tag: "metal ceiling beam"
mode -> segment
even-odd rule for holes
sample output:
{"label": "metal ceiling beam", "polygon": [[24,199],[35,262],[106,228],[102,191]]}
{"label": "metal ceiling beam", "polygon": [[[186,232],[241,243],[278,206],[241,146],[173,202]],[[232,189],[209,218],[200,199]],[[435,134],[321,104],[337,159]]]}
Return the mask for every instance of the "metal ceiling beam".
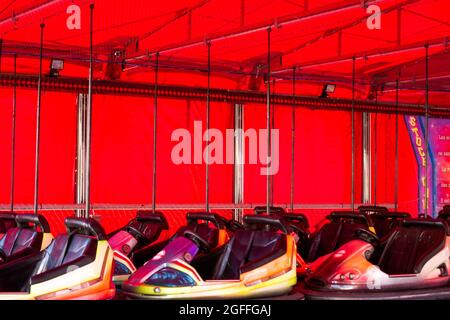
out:
{"label": "metal ceiling beam", "polygon": [[[343,1],[334,6],[306,12],[301,12],[277,18],[275,21],[267,23],[257,24],[219,34],[212,34],[207,36],[206,40],[214,42],[213,41],[223,40],[237,37],[258,32],[266,31],[269,28],[277,28],[302,21],[307,21],[307,20],[325,16],[356,8],[361,7],[360,1]],[[205,44],[205,36],[200,39],[194,40],[158,48],[155,49],[149,54],[158,52],[161,53],[165,53],[189,48]],[[148,53],[129,58],[126,60],[131,60],[140,59],[148,57],[149,51]],[[374,1],[379,3],[379,0]]]}
{"label": "metal ceiling beam", "polygon": [[[370,58],[374,58],[393,54],[397,54],[417,50],[422,50],[425,44],[429,44],[430,49],[438,47],[446,48],[447,45],[444,38],[439,38],[423,41],[417,42],[399,46],[395,45],[395,46],[379,48],[373,50],[354,53],[349,54],[344,56],[335,56],[335,57],[311,61],[304,63],[298,62],[297,64],[302,70],[316,67],[320,66],[331,65],[336,63],[351,62],[354,55],[356,58],[356,60],[362,60]],[[272,72],[275,74],[285,72],[289,72],[292,70],[292,66],[283,66],[285,67]]]}
{"label": "metal ceiling beam", "polygon": [[[363,15],[363,16],[356,19],[344,25],[328,29],[323,32],[318,36],[303,43],[294,47],[289,50],[284,52],[279,55],[284,57],[291,54],[294,54],[303,49],[322,40],[338,34],[346,29],[350,29],[359,25],[363,23],[367,20],[368,16],[367,14]],[[397,10],[405,6],[413,4],[419,2],[419,0],[407,0],[382,10],[381,13],[385,15],[395,10]]]}
{"label": "metal ceiling beam", "polygon": [[[391,67],[385,68],[369,74],[376,83],[386,83],[395,84],[395,80],[390,80],[395,78],[396,76],[400,75],[401,80],[410,79],[416,79],[419,77],[425,77],[411,71],[406,75],[406,79],[403,75],[405,71],[408,71],[408,68],[412,68],[417,67],[418,64],[422,64],[426,61],[424,57],[420,57],[413,60],[410,60]],[[429,56],[431,62],[438,61],[448,61],[450,54],[445,46],[441,50]],[[434,70],[438,70],[436,73],[436,71],[432,74],[445,74],[446,72],[450,73],[450,69],[438,69],[434,68]]]}
{"label": "metal ceiling beam", "polygon": [[[326,99],[315,97],[298,96],[294,101],[291,94],[273,94],[273,103],[278,105],[303,107],[313,109],[343,111],[350,111],[352,108],[352,99]],[[154,84],[148,84],[97,80],[93,82],[93,94],[120,95],[149,97],[154,95]],[[355,103],[355,111],[360,112],[397,113],[404,114],[425,115],[425,109],[423,105],[407,104],[401,104],[397,107],[394,103],[379,103],[357,100]],[[232,104],[237,103],[254,103],[265,105],[266,101],[266,94],[263,92],[255,92],[220,89],[210,89],[210,100],[216,102],[223,102]],[[46,91],[84,93],[88,92],[89,84],[87,79],[79,78],[47,78],[42,78],[42,89]],[[206,100],[207,88],[160,85],[158,89],[158,95],[163,98],[184,99],[189,99],[202,101]],[[13,87],[15,81],[17,87],[35,89],[38,83],[38,77],[21,75],[16,77],[12,74],[2,74],[0,77],[0,86]],[[440,108],[430,106],[430,116],[446,118],[450,118],[450,109]]]}

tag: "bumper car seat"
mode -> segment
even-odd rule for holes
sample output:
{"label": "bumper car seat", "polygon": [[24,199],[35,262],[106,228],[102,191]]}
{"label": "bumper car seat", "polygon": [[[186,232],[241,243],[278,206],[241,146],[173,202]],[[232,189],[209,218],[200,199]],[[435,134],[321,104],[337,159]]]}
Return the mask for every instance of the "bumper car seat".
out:
{"label": "bumper car seat", "polygon": [[0,266],[0,299],[14,300],[22,299],[110,299],[116,294],[112,280],[113,253],[107,242],[102,228],[94,219],[66,218],[65,223],[69,233],[58,235],[46,249],[33,255]]}
{"label": "bumper car seat", "polygon": [[0,241],[0,264],[4,264],[40,251],[46,248],[53,238],[50,232],[50,228],[48,222],[42,215],[26,214],[15,215],[15,223],[16,227],[9,229]]}
{"label": "bumper car seat", "polygon": [[323,226],[319,231],[311,235],[310,245],[307,251],[306,262],[313,262],[318,258],[333,252],[346,243],[356,238],[355,233],[357,229],[369,229],[369,224],[366,217],[360,213],[341,211],[336,211],[327,216],[328,223]]}
{"label": "bumper car seat", "polygon": [[17,226],[15,218],[15,214],[6,212],[2,212],[1,214],[0,212],[0,240],[8,230],[13,228]]}

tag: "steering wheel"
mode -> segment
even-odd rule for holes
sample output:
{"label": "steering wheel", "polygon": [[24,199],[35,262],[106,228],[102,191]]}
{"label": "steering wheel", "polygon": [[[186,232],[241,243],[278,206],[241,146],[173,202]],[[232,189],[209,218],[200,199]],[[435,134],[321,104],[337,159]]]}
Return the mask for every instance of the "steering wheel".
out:
{"label": "steering wheel", "polygon": [[211,249],[211,248],[208,242],[199,235],[196,233],[190,230],[186,230],[185,232],[184,230],[183,236],[194,242],[199,248],[200,250],[201,251],[205,253],[209,252]]}
{"label": "steering wheel", "polygon": [[126,229],[126,231],[136,238],[136,240],[144,245],[150,244],[146,236],[139,230],[132,226],[128,226]]}
{"label": "steering wheel", "polygon": [[2,263],[6,262],[7,258],[7,256],[3,250],[1,248],[0,250],[0,263]]}
{"label": "steering wheel", "polygon": [[368,243],[373,245],[377,245],[380,241],[380,240],[377,235],[367,230],[359,228],[355,231],[357,238]]}

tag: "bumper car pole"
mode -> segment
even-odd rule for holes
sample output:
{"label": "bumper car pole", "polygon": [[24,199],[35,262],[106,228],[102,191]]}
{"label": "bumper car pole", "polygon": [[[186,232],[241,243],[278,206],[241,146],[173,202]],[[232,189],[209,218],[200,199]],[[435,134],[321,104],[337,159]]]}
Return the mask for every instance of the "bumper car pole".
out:
{"label": "bumper car pole", "polygon": [[425,129],[425,203],[424,214],[426,219],[429,214],[429,185],[428,187],[429,181],[429,173],[428,171],[429,167],[429,163],[428,159],[429,155],[429,45],[425,43],[425,72],[426,76],[425,93],[425,122],[426,120]]}
{"label": "bumper car pole", "polygon": [[291,180],[290,201],[291,201],[290,205],[291,213],[295,212],[294,211],[294,201],[295,179],[295,144],[296,122],[296,113],[295,100],[296,88],[296,68],[294,65],[293,69],[292,90],[292,98],[293,102],[292,111],[292,119],[291,142]]}
{"label": "bumper car pole", "polygon": [[352,147],[352,154],[351,167],[352,165],[351,172],[351,182],[352,186],[351,195],[351,207],[353,212],[355,209],[355,69],[356,59],[355,55],[352,59],[352,96],[351,119],[351,125]]}
{"label": "bumper car pole", "polygon": [[34,214],[38,214],[38,204],[39,182],[39,164],[40,142],[40,125],[41,105],[42,83],[43,57],[43,50],[44,32],[45,24],[42,22],[40,26],[41,30],[40,31],[40,52],[38,84],[37,93],[37,98],[36,121],[36,134],[35,157],[35,165],[34,188]]}
{"label": "bumper car pole", "polygon": [[90,3],[90,50],[89,73],[88,103],[87,109],[86,124],[86,146],[85,169],[86,167],[85,176],[85,197],[86,203],[85,214],[85,218],[89,218],[91,206],[90,192],[91,162],[91,143],[92,133],[91,135],[92,127],[92,103],[93,101],[92,96],[93,74],[93,27],[94,7],[94,3]]}
{"label": "bumper car pole", "polygon": [[399,80],[397,76],[396,83],[396,104],[395,125],[395,171],[394,176],[395,174],[394,181],[394,199],[395,211],[398,211],[398,197],[399,175],[399,115],[398,111],[399,99]]}
{"label": "bumper car pole", "polygon": [[266,112],[267,112],[266,116],[267,124],[266,123],[267,129],[267,161],[266,194],[266,212],[269,213],[271,205],[271,198],[270,193],[271,195],[270,176],[270,169],[269,162],[271,154],[271,112],[270,95],[271,67],[271,29],[270,26],[267,30],[267,41],[268,39],[267,46],[267,77],[266,81],[267,89],[267,108]]}
{"label": "bumper car pole", "polygon": [[209,133],[210,128],[210,100],[211,78],[211,43],[209,40],[206,42],[207,48],[207,82],[206,105],[206,139],[207,143],[206,146],[206,158],[207,156],[205,167],[206,172],[205,173],[205,209],[208,213],[210,209],[209,200],[210,202],[209,195],[209,154],[210,132]]}
{"label": "bumper car pole", "polygon": [[[10,194],[10,208],[12,215],[14,212],[14,201],[15,179],[15,155],[16,133],[16,123],[17,89],[17,80],[15,79],[13,87],[13,97],[12,120],[12,135],[11,158],[11,171]],[[18,55],[14,54],[13,70],[14,76],[16,78],[17,72],[17,56]]]}
{"label": "bumper car pole", "polygon": [[[373,176],[374,174],[373,181],[374,179],[373,190],[373,202],[374,206],[377,206],[378,200],[378,171],[379,173],[378,166],[378,110],[377,108],[375,114],[374,119],[374,144],[373,155],[374,169]],[[378,109],[378,89],[376,89],[375,95],[375,99],[376,105]]]}
{"label": "bumper car pole", "polygon": [[159,86],[158,88],[159,58],[159,53],[156,53],[155,70],[154,79],[155,83],[154,92],[154,110],[153,133],[153,163],[152,186],[152,211],[154,215],[156,211],[156,195],[157,173],[157,128],[158,106],[158,92]]}

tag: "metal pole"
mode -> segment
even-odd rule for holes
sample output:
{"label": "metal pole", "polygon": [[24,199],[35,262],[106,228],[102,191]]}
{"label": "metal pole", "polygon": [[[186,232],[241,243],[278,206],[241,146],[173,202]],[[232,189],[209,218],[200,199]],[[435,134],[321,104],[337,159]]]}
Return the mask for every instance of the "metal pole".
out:
{"label": "metal pole", "polygon": [[[234,140],[234,204],[239,205],[243,205],[244,196],[243,192],[244,188],[244,148],[243,150],[244,142],[243,126],[244,120],[244,105],[240,104],[234,104],[234,127],[235,131]],[[243,215],[243,210],[239,208],[240,209],[235,209],[235,213],[234,218],[237,221],[242,222]]]}
{"label": "metal pole", "polygon": [[271,29],[270,26],[267,30],[268,41],[267,45],[268,50],[267,63],[267,108],[266,112],[267,128],[267,175],[266,180],[267,178],[266,185],[266,210],[269,214],[271,205],[270,186],[270,172],[269,163],[271,152],[270,148],[271,142],[271,116],[270,91],[271,69]]}
{"label": "metal pole", "polygon": [[40,29],[41,27],[40,40],[40,59],[39,66],[38,89],[37,103],[36,120],[36,134],[35,157],[35,167],[34,190],[34,214],[38,214],[38,207],[39,185],[39,164],[40,142],[40,125],[41,105],[42,83],[43,56],[43,50],[44,32],[45,24],[41,22]]}
{"label": "metal pole", "polygon": [[[271,100],[272,98],[271,105],[271,116],[270,137],[271,137],[272,131],[275,127],[275,99],[276,83],[275,78],[272,82],[272,91]],[[270,204],[272,207],[274,200],[274,176],[270,174]],[[270,142],[269,147],[271,158],[271,162],[273,159],[272,160],[273,148],[273,142],[270,138],[269,142]]]}
{"label": "metal pole", "polygon": [[210,126],[210,98],[211,76],[211,42],[209,41],[205,44],[207,44],[208,66],[207,65],[208,70],[207,81],[208,82],[207,87],[207,92],[206,96],[207,100],[206,109],[206,138],[207,142],[206,149],[206,153],[207,157],[206,162],[206,171],[205,175],[206,179],[206,190],[205,198],[206,208],[206,212],[209,212],[209,150],[210,136],[209,132]]}
{"label": "metal pole", "polygon": [[[16,97],[17,91],[17,82],[14,78],[13,95],[13,99],[12,122],[12,148],[11,153],[12,151],[11,164],[11,179],[10,202],[11,206],[10,208],[12,213],[14,213],[14,202],[15,180],[15,153],[16,131],[16,107],[17,95]],[[18,56],[14,55],[14,76],[16,79],[17,69],[17,57]]]}
{"label": "metal pole", "polygon": [[[398,110],[397,111],[395,117],[396,117],[395,124],[395,171],[394,192],[394,197],[395,211],[399,210],[398,209],[398,203],[399,171],[399,117]],[[399,100],[399,80],[397,77],[396,82],[396,104],[397,108],[398,108]]]}
{"label": "metal pole", "polygon": [[85,217],[89,218],[91,206],[90,189],[91,165],[91,147],[92,115],[92,101],[93,69],[93,23],[94,5],[92,2],[90,5],[90,50],[89,73],[88,103],[86,121],[86,150],[85,181],[85,198],[86,200]]}
{"label": "metal pole", "polygon": [[[375,112],[374,123],[374,205],[377,205],[377,194],[378,174],[378,112]],[[376,93],[376,103],[378,107],[378,90]]]}
{"label": "metal pole", "polygon": [[159,53],[156,53],[155,73],[155,77],[154,82],[155,80],[154,97],[154,110],[153,133],[153,169],[152,192],[152,211],[154,215],[156,211],[156,195],[157,173],[157,126],[158,104],[158,83],[159,61]]}
{"label": "metal pole", "polygon": [[292,108],[292,119],[291,142],[291,186],[290,199],[291,201],[290,205],[292,214],[294,211],[294,205],[295,171],[295,144],[296,122],[296,109],[295,105],[296,83],[296,68],[294,65],[293,69],[292,92],[293,105]]}
{"label": "metal pole", "polygon": [[[76,172],[76,204],[82,204],[86,202],[85,195],[86,182],[85,179],[86,175],[85,171],[86,157],[86,130],[87,103],[87,95],[83,93],[78,94],[77,115],[77,135]],[[83,217],[84,213],[84,210],[76,210],[76,217]]]}
{"label": "metal pole", "polygon": [[426,102],[425,103],[425,115],[426,119],[425,130],[425,168],[426,172],[425,177],[425,211],[424,213],[426,218],[429,214],[429,190],[428,186],[429,176],[428,171],[429,165],[428,161],[429,153],[429,149],[428,145],[429,141],[429,45],[427,44],[425,45],[426,57],[426,79],[425,98]]}
{"label": "metal pole", "polygon": [[351,120],[351,124],[352,146],[352,155],[351,182],[352,186],[351,195],[351,206],[352,210],[355,210],[355,67],[356,59],[357,58],[353,57],[352,62],[352,99]]}
{"label": "metal pole", "polygon": [[372,151],[372,142],[371,138],[372,138],[371,126],[372,114],[365,112],[362,115],[362,128],[363,138],[362,142],[363,152],[363,165],[362,169],[363,179],[363,184],[362,188],[363,194],[362,203],[367,204],[372,203],[372,193],[371,195],[372,187],[372,165],[371,167],[373,154]]}

